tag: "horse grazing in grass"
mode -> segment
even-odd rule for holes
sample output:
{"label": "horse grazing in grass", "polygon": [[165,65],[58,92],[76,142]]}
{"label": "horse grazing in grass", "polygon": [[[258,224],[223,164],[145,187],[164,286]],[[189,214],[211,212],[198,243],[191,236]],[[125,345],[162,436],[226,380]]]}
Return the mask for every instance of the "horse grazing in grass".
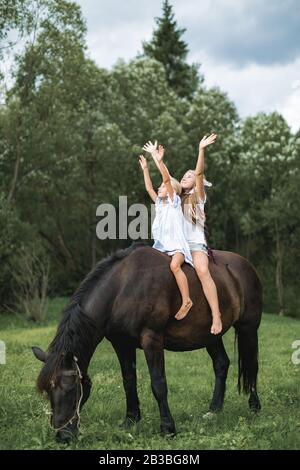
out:
{"label": "horse grazing in grass", "polygon": [[165,372],[164,349],[175,351],[189,351],[205,347],[212,360],[215,377],[215,386],[209,411],[214,412],[221,410],[223,404],[229,360],[223,345],[222,336],[233,325],[236,331],[239,359],[238,389],[250,395],[249,404],[251,410],[257,411],[261,408],[256,387],[258,368],[258,342],[257,331],[261,320],[262,304],[262,287],[254,268],[245,258],[230,252],[214,250],[214,261],[210,260],[209,268],[217,287],[223,326],[222,334],[217,336],[210,334],[211,312],[198,278],[193,268],[185,264],[183,268],[188,279],[193,307],[185,318],[179,321],[174,318],[181,304],[181,297],[174,277],[169,269],[170,257],[148,246],[136,244],[99,262],[78,287],[65,310],[54,339],[46,352],[34,346],[33,352],[44,364],[37,381],[38,390],[47,392],[51,402],[52,416],[51,420],[58,440],[67,441],[77,435],[81,408],[90,395],[91,384],[87,372],[90,361],[97,346],[105,336],[110,341],[120,362],[126,398],[127,409],[124,425],[130,425],[139,421],[141,416],[137,391],[136,364],[136,348],[143,348],[151,378],[151,387],[158,404],[161,421],[161,433],[168,435],[175,435],[175,424],[170,411],[167,398],[167,384]]}

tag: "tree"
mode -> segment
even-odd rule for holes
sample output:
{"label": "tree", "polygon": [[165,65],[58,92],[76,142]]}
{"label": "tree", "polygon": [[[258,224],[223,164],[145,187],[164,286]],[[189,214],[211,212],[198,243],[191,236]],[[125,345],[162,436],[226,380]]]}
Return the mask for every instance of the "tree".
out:
{"label": "tree", "polygon": [[33,19],[32,14],[30,7],[30,0],[10,0],[9,2],[4,0],[0,0],[0,58],[1,60],[4,50],[11,47],[14,43],[12,40],[8,39],[9,34],[12,30],[17,33],[18,39],[26,33],[30,31],[32,24]]}
{"label": "tree", "polygon": [[239,175],[243,189],[240,193],[240,219],[242,231],[251,243],[248,248],[246,255],[265,271],[267,266],[266,276],[270,279],[270,272],[274,278],[272,284],[264,281],[266,298],[274,296],[273,286],[276,286],[277,303],[279,314],[283,314],[285,310],[285,278],[284,273],[289,247],[289,234],[295,230],[299,222],[295,208],[292,202],[296,197],[295,191],[297,187],[296,181],[300,179],[296,173],[295,141],[286,122],[282,116],[277,113],[268,114],[260,113],[256,116],[246,119],[241,132],[242,145],[241,160]]}
{"label": "tree", "polygon": [[235,179],[233,175],[239,159],[239,147],[237,139],[237,133],[239,118],[235,105],[231,102],[226,94],[217,88],[210,88],[202,87],[197,93],[184,118],[184,129],[193,150],[181,171],[194,167],[198,149],[199,141],[201,137],[212,132],[216,132],[218,137],[214,145],[206,151],[205,168],[207,178],[214,185],[208,191],[208,202],[206,206],[207,218],[207,224],[209,232],[209,241],[212,248],[223,249],[239,250],[238,237],[238,223],[236,214],[240,212],[235,203]]}
{"label": "tree", "polygon": [[164,0],[163,7],[163,13],[161,18],[156,18],[157,29],[154,31],[152,39],[149,43],[143,42],[144,55],[157,60],[163,64],[165,69],[168,83],[176,92],[181,97],[191,99],[197,89],[201,79],[198,73],[199,64],[194,64],[190,65],[186,63],[186,59],[188,52],[188,47],[184,40],[181,38],[186,30],[185,28],[179,28],[175,19],[172,7],[168,0]]}
{"label": "tree", "polygon": [[[85,58],[84,50],[85,46],[84,40],[85,26],[78,5],[61,0],[43,0],[43,8],[39,13],[34,41],[28,40],[23,51],[15,60],[14,85],[7,94],[7,100],[2,109],[3,117],[0,130],[1,150],[0,159],[3,175],[1,179],[3,191],[9,204],[17,207],[21,220],[26,220],[34,227],[36,235],[43,240],[52,258],[52,265],[56,264],[76,277],[80,273],[77,265],[80,261],[74,252],[76,244],[82,233],[75,232],[78,237],[68,237],[68,227],[62,214],[65,209],[70,218],[75,211],[77,191],[81,179],[76,162],[79,158],[80,152],[84,147],[82,133],[78,131],[80,117],[85,111],[86,83],[90,73],[90,84],[96,75],[92,72],[96,67]],[[72,285],[74,277],[68,276]]]}

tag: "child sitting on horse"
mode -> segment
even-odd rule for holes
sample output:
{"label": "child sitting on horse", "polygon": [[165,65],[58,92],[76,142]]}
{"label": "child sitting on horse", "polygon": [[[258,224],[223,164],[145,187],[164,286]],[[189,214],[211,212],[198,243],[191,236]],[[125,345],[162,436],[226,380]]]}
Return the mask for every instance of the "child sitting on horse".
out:
{"label": "child sitting on horse", "polygon": [[193,266],[191,255],[188,245],[183,232],[183,215],[180,196],[181,188],[180,184],[175,178],[171,178],[167,168],[162,161],[164,150],[162,145],[157,152],[152,154],[161,173],[163,181],[158,189],[158,193],[154,190],[151,179],[146,158],[142,155],[139,156],[140,165],[143,171],[146,190],[155,204],[155,217],[152,227],[154,242],[153,248],[154,248],[171,256],[170,268],[174,275],[182,298],[182,303],[181,307],[174,317],[178,320],[182,319],[186,316],[193,304],[191,298],[190,300],[188,282],[186,276],[181,268],[182,265],[185,261]]}
{"label": "child sitting on horse", "polygon": [[[182,190],[181,195],[181,205],[184,215],[184,234],[190,250],[194,267],[202,285],[204,293],[211,308],[212,316],[212,320],[211,333],[216,335],[222,331],[222,327],[221,314],[219,308],[218,296],[216,286],[209,270],[208,253],[209,255],[206,237],[204,229],[205,225],[205,215],[204,208],[206,201],[206,195],[204,186],[211,186],[211,183],[207,182],[204,176],[204,156],[205,148],[215,142],[217,135],[212,133],[210,136],[204,136],[199,145],[199,152],[195,170],[188,170],[184,175],[180,182]],[[157,153],[156,144],[149,143],[143,148],[153,154],[155,162],[157,163],[155,156]]]}

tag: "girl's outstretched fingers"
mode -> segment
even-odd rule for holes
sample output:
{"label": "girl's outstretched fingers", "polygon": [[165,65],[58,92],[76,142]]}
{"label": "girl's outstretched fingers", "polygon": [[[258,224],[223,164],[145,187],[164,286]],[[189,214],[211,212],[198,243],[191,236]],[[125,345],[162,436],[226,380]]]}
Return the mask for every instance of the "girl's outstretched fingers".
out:
{"label": "girl's outstretched fingers", "polygon": [[146,158],[142,155],[140,155],[139,158],[139,162],[142,169],[143,171],[148,166]]}
{"label": "girl's outstretched fingers", "polygon": [[149,141],[143,146],[143,150],[147,151],[147,152],[151,153],[157,149],[157,141],[154,142],[154,144],[150,141]]}
{"label": "girl's outstretched fingers", "polygon": [[165,150],[163,145],[159,145],[157,155],[157,157],[159,161],[163,160]]}

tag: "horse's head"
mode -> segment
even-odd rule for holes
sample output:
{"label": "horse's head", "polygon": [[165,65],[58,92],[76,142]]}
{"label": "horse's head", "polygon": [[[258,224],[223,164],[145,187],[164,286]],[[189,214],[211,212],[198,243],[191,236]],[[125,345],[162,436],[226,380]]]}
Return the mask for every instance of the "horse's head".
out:
{"label": "horse's head", "polygon": [[91,382],[88,376],[83,374],[78,364],[77,357],[71,353],[62,354],[58,361],[54,362],[54,358],[47,354],[39,348],[33,347],[32,349],[35,357],[45,363],[38,379],[38,387],[41,392],[46,391],[51,405],[51,424],[56,432],[56,437],[59,442],[67,443],[77,435],[79,426],[80,416],[80,410],[89,397],[91,388]]}

